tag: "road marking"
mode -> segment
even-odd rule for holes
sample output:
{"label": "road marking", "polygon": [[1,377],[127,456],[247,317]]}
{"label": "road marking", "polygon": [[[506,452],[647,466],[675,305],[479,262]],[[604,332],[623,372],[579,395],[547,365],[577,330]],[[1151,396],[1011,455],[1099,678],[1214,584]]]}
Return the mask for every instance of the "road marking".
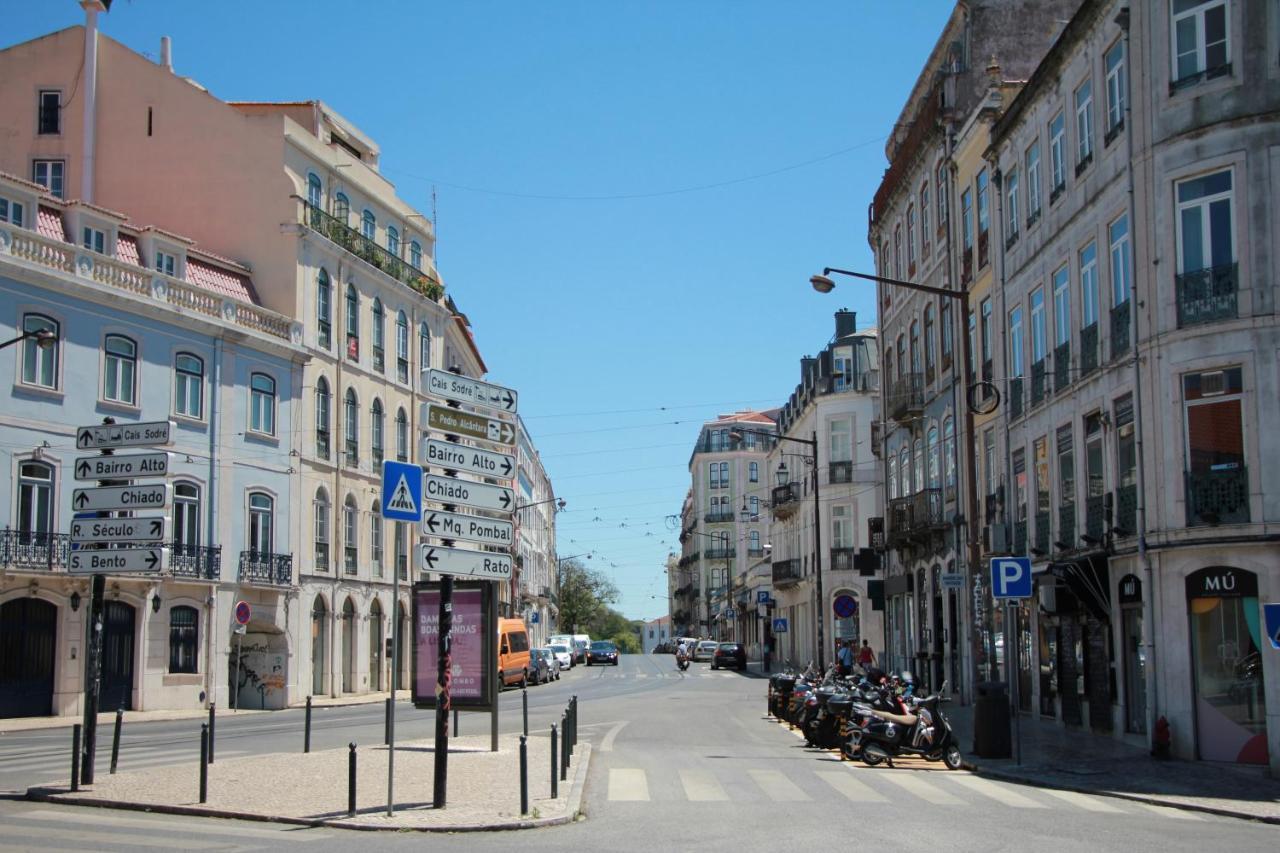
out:
{"label": "road marking", "polygon": [[906,771],[900,769],[889,769],[881,774],[884,779],[896,785],[930,803],[938,805],[964,805],[964,801],[923,780],[916,775],[920,771]]}
{"label": "road marking", "polygon": [[1203,818],[1188,811],[1180,809],[1139,802],[1138,805],[1145,809],[1167,818],[1195,821],[1201,821]]}
{"label": "road marking", "polygon": [[641,679],[649,677],[647,673],[636,673],[635,676],[637,679]]}
{"label": "road marking", "polygon": [[1085,810],[1103,813],[1122,813],[1124,811],[1098,798],[1071,791],[1048,789],[1039,789],[1041,793],[1051,795]]}
{"label": "road marking", "polygon": [[645,772],[641,769],[627,768],[612,768],[609,772],[609,791],[608,800],[613,801],[649,801],[650,799]]}
{"label": "road marking", "polygon": [[[39,849],[44,853],[83,853],[83,848],[69,848],[49,847],[41,842]],[[30,845],[13,845],[0,843],[0,851],[18,851],[21,853],[29,853],[34,848]]]}
{"label": "road marking", "polygon": [[845,771],[817,771],[816,775],[848,799],[855,802],[888,802],[887,798],[874,790],[870,786],[858,781]]}
{"label": "road marking", "polygon": [[[198,762],[199,747],[174,749],[135,751],[121,751],[119,759],[119,773],[148,766],[155,766],[180,763],[190,760]],[[70,772],[70,758],[59,756],[48,756],[43,758],[29,758],[0,765],[0,773],[10,773],[28,771]],[[219,749],[217,753],[219,757],[229,758],[251,754],[248,750],[234,751],[227,751]],[[109,767],[110,758],[109,754],[97,756],[95,766],[105,770]]]}
{"label": "road marking", "polygon": [[612,752],[614,742],[619,732],[627,725],[629,721],[621,721],[614,726],[604,737],[599,748],[601,752]]}
{"label": "road marking", "polygon": [[143,818],[117,815],[101,810],[94,814],[85,814],[44,810],[38,810],[10,815],[6,820],[58,822],[82,824],[89,824],[94,826],[113,825],[146,829],[168,829],[179,835],[188,833],[214,835],[230,835],[272,839],[276,841],[304,843],[333,837],[330,833],[306,830],[307,835],[301,835],[298,827],[290,826],[274,829],[224,824],[216,827],[203,825],[189,820],[170,820],[162,818]]}
{"label": "road marking", "polygon": [[1031,808],[1038,809],[1048,807],[1043,804],[1029,798],[1013,790],[1012,786],[992,782],[988,780],[970,775],[947,776],[955,783],[966,787],[975,792],[997,801],[1004,805],[1015,808]]}
{"label": "road marking", "polygon": [[809,801],[811,798],[780,771],[753,769],[747,772],[767,796],[775,802],[794,802]]}
{"label": "road marking", "polygon": [[679,774],[686,796],[690,801],[703,802],[719,802],[728,801],[729,797],[714,775],[708,772],[695,770],[680,770]]}
{"label": "road marking", "polygon": [[[57,841],[79,841],[86,842],[89,848],[106,842],[121,845],[131,845],[150,848],[199,850],[221,848],[225,849],[229,842],[225,841],[183,839],[177,835],[163,839],[141,834],[123,833],[113,833],[106,836],[100,831],[88,831],[56,829]],[[38,827],[42,832],[47,833],[48,827]]]}

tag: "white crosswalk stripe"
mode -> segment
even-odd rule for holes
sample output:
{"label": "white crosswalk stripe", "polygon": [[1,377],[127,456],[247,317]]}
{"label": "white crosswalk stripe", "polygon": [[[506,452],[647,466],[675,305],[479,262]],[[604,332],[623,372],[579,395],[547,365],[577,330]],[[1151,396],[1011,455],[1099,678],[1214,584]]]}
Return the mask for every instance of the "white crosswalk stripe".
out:
{"label": "white crosswalk stripe", "polygon": [[881,778],[932,804],[939,805],[963,805],[964,801],[943,790],[935,785],[921,778],[922,771],[910,771],[904,772],[899,769],[877,774],[877,779]]}
{"label": "white crosswalk stripe", "polygon": [[608,800],[613,801],[649,801],[650,798],[645,770],[633,768],[611,768],[609,772],[609,789]]}
{"label": "white crosswalk stripe", "polygon": [[811,799],[804,791],[781,772],[776,770],[751,769],[748,774],[762,791],[772,800],[776,802],[794,802],[807,801]]}
{"label": "white crosswalk stripe", "polygon": [[856,802],[887,802],[888,798],[876,791],[868,785],[860,781],[852,774],[844,770],[820,771],[816,774],[849,800]]}
{"label": "white crosswalk stripe", "polygon": [[1015,808],[1032,808],[1037,810],[1048,806],[1024,796],[1016,791],[1013,786],[966,774],[954,774],[949,776],[951,783],[960,785],[1003,804]]}
{"label": "white crosswalk stripe", "polygon": [[1203,818],[1191,812],[1180,809],[1160,806],[1144,803],[1134,803],[1142,808],[1166,818],[1193,821],[1201,821]]}
{"label": "white crosswalk stripe", "polygon": [[695,802],[720,801],[728,801],[729,797],[719,782],[712,773],[694,770],[680,770],[679,774],[683,788],[688,799]]}
{"label": "white crosswalk stripe", "polygon": [[1103,813],[1122,813],[1123,810],[1112,805],[1102,798],[1090,796],[1072,791],[1067,791],[1051,789],[1038,789],[1038,793],[1049,795],[1088,811]]}

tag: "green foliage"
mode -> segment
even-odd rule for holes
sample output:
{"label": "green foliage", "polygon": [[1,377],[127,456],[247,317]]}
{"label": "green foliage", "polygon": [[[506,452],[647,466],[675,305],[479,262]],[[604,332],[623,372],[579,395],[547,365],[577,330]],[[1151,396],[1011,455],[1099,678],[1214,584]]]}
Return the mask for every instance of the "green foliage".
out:
{"label": "green foliage", "polygon": [[615,632],[602,630],[607,627],[609,614],[618,615],[607,606],[618,600],[619,592],[610,580],[601,572],[593,570],[578,560],[570,559],[559,565],[557,572],[557,586],[559,597],[559,627],[565,633],[589,633],[592,637],[609,636]]}
{"label": "green foliage", "polygon": [[622,653],[633,654],[641,653],[641,645],[639,640],[636,635],[628,630],[626,633],[619,633],[609,637],[617,646]]}

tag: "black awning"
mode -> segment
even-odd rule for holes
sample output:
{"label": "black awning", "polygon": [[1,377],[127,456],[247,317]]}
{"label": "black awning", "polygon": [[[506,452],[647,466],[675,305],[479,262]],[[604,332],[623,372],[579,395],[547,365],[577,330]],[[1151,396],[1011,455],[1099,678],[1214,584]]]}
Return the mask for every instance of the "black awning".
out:
{"label": "black awning", "polygon": [[1091,553],[1068,559],[1051,562],[1044,572],[1038,573],[1036,577],[1042,583],[1049,579],[1059,586],[1066,588],[1084,609],[1099,619],[1110,620],[1111,600],[1108,557],[1102,553]]}

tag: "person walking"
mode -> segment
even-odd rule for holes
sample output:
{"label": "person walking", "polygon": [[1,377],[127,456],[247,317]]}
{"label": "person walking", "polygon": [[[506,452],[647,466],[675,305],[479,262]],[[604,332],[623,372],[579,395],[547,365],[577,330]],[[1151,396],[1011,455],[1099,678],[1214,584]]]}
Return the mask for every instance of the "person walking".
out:
{"label": "person walking", "polygon": [[851,640],[841,642],[837,654],[839,665],[839,675],[846,676],[852,672],[852,668],[854,661],[854,657]]}
{"label": "person walking", "polygon": [[859,666],[864,669],[868,669],[875,666],[876,658],[874,652],[870,646],[868,640],[863,639],[862,644],[857,654],[856,660]]}

